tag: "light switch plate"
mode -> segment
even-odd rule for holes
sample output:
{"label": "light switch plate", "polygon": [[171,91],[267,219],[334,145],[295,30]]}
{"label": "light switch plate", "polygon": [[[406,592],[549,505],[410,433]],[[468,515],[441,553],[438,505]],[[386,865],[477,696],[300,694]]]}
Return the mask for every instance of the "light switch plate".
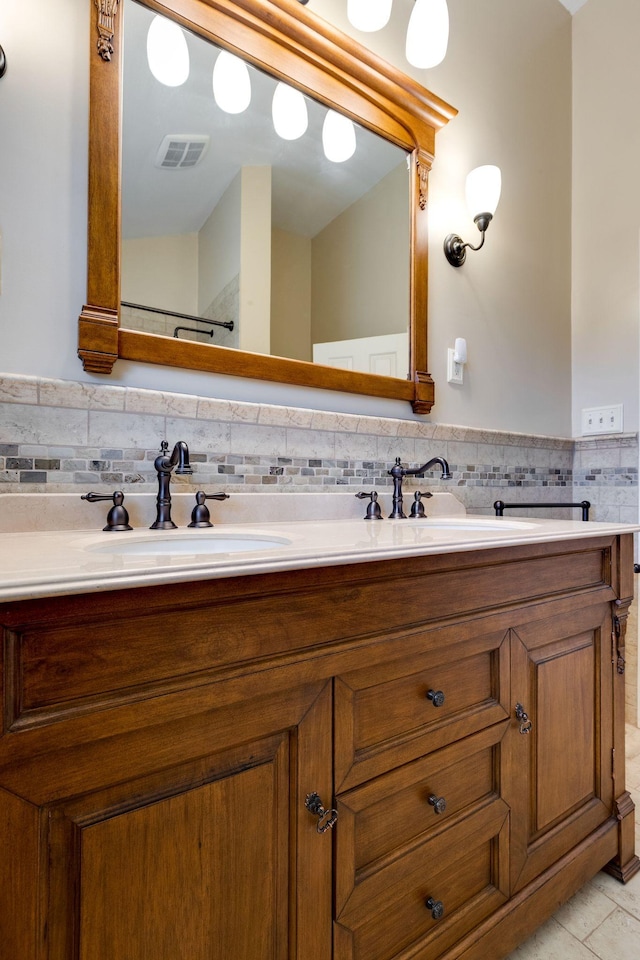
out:
{"label": "light switch plate", "polygon": [[447,361],[447,381],[450,383],[461,384],[463,383],[464,365],[454,360],[454,348],[448,348]]}
{"label": "light switch plate", "polygon": [[581,429],[582,435],[621,433],[623,430],[623,404],[612,405],[594,408],[584,408],[582,412]]}

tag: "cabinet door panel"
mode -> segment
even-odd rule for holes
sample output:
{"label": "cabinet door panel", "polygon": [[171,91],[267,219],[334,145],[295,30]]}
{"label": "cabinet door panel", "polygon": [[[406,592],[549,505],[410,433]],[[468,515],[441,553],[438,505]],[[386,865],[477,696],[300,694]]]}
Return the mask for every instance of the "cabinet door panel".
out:
{"label": "cabinet door panel", "polygon": [[[191,716],[147,730],[147,773],[136,778],[121,778],[128,765],[110,767],[111,784],[58,799],[59,784],[51,784],[52,797],[33,818],[30,846],[38,851],[39,862],[29,862],[31,888],[43,891],[41,931],[35,929],[36,916],[24,932],[14,956],[52,960],[207,960],[216,957],[234,960],[329,960],[331,953],[332,846],[330,837],[317,834],[316,819],[305,808],[305,794],[317,790],[328,806],[332,800],[331,684],[301,688],[245,703],[246,723],[237,722],[237,744],[224,743],[212,749],[209,735],[193,739]],[[101,752],[86,748],[76,753],[76,760],[86,767],[88,784]],[[182,761],[166,763],[168,743],[181,744]],[[300,704],[296,723],[291,725],[291,702]],[[38,942],[39,953],[26,949],[31,940]],[[223,730],[223,710],[213,713]],[[0,880],[10,882],[0,862]],[[230,714],[240,722],[238,705]],[[28,837],[20,842],[26,852]]]}
{"label": "cabinet door panel", "polygon": [[521,703],[532,724],[530,733],[520,732],[520,723],[514,718],[508,741],[510,747],[504,795],[512,810],[512,890],[517,890],[560,857],[611,816],[613,803],[611,770],[612,730],[605,718],[611,714],[611,664],[610,645],[611,617],[609,604],[599,604],[556,619],[518,627],[513,631],[512,654],[512,708]]}
{"label": "cabinet door panel", "polygon": [[[81,830],[81,893],[80,960],[110,960],[115,956],[141,960],[173,960],[181,957],[204,960],[216,951],[227,960],[269,960],[286,957],[286,916],[276,916],[279,889],[286,888],[286,836],[279,836],[278,817],[265,819],[264,809],[271,811],[282,783],[281,771],[286,765],[286,740],[276,755],[264,764],[179,795],[99,822]],[[230,897],[224,891],[237,891]]]}

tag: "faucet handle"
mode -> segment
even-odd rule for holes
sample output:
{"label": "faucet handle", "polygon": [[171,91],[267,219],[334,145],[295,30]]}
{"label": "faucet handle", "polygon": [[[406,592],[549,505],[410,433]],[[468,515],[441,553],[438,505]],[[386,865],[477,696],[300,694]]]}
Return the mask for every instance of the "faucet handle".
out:
{"label": "faucet handle", "polygon": [[216,500],[220,501],[228,499],[229,495],[225,493],[208,494],[203,491],[198,491],[195,496],[196,498],[196,505],[193,509],[191,516],[191,521],[187,526],[191,528],[197,528],[212,527],[213,525],[210,519],[210,513],[205,501],[208,500]]}
{"label": "faucet handle", "polygon": [[91,503],[101,501],[112,501],[113,505],[107,515],[107,524],[102,530],[112,532],[129,531],[133,529],[129,524],[129,517],[128,512],[123,505],[124,497],[123,492],[119,490],[110,495],[105,495],[92,492],[81,496],[81,499],[86,500]]}
{"label": "faucet handle", "polygon": [[354,495],[357,499],[370,499],[364,519],[367,520],[383,520],[380,505],[377,499],[378,495],[376,490],[369,493],[361,492]]}
{"label": "faucet handle", "polygon": [[426,516],[425,510],[422,501],[422,497],[428,498],[432,497],[432,493],[426,492],[416,491],[414,495],[414,501],[411,507],[410,518],[425,518]]}

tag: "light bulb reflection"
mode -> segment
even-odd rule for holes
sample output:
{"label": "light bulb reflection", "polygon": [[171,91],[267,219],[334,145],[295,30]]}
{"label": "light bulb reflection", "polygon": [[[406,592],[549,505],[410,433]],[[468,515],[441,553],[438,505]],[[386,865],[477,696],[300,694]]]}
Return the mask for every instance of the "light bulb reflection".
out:
{"label": "light bulb reflection", "polygon": [[150,25],[147,36],[147,58],[150,71],[159,82],[167,86],[174,87],[182,85],[188,78],[190,69],[188,48],[186,38],[181,28],[175,23],[159,15],[154,17]]}
{"label": "light bulb reflection", "polygon": [[285,83],[279,82],[275,89],[272,104],[272,118],[275,131],[283,140],[297,140],[306,132],[308,125],[308,115],[306,103],[303,94],[299,91],[294,89]]}
{"label": "light bulb reflection", "polygon": [[213,92],[216,103],[220,109],[230,114],[239,114],[248,108],[251,100],[251,86],[249,73],[246,63],[238,57],[224,50],[219,53],[213,71]]}
{"label": "light bulb reflection", "polygon": [[332,162],[339,163],[346,161],[356,152],[356,137],[354,124],[350,119],[330,109],[324,119],[322,134],[323,147],[326,158]]}

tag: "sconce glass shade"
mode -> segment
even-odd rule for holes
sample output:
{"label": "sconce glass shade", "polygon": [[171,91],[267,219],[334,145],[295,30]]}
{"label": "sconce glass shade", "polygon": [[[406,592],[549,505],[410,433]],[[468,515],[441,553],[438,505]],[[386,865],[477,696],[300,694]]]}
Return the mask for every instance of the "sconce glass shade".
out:
{"label": "sconce glass shade", "polygon": [[279,82],[275,89],[272,102],[272,118],[275,131],[283,140],[297,140],[306,132],[308,125],[308,113],[306,103],[303,94],[299,91],[294,89],[284,82]]}
{"label": "sconce glass shade", "polygon": [[216,103],[220,109],[230,114],[238,114],[247,109],[251,100],[251,86],[249,73],[246,63],[236,56],[224,50],[219,53],[213,71],[213,92]]}
{"label": "sconce glass shade", "polygon": [[331,161],[337,163],[347,161],[356,151],[356,138],[354,124],[350,119],[332,110],[328,110],[323,126],[322,135],[323,148],[326,158]]}
{"label": "sconce glass shade", "polygon": [[149,68],[153,76],[161,83],[167,86],[174,87],[182,85],[188,78],[190,69],[189,54],[186,38],[181,28],[175,23],[157,14],[151,22],[147,36],[147,57]]}
{"label": "sconce glass shade", "polygon": [[347,7],[347,15],[350,23],[357,29],[363,32],[372,32],[382,29],[388,22],[391,14],[392,0],[348,0]]}
{"label": "sconce glass shade", "polygon": [[501,173],[500,168],[494,165],[485,165],[476,168],[469,173],[466,179],[466,200],[468,211],[474,219],[481,214],[489,214],[492,218],[497,207],[501,192]]}
{"label": "sconce glass shade", "polygon": [[424,69],[434,67],[443,61],[447,52],[449,33],[449,14],[446,0],[416,0],[408,25],[406,41],[406,57],[409,63],[416,67]]}

